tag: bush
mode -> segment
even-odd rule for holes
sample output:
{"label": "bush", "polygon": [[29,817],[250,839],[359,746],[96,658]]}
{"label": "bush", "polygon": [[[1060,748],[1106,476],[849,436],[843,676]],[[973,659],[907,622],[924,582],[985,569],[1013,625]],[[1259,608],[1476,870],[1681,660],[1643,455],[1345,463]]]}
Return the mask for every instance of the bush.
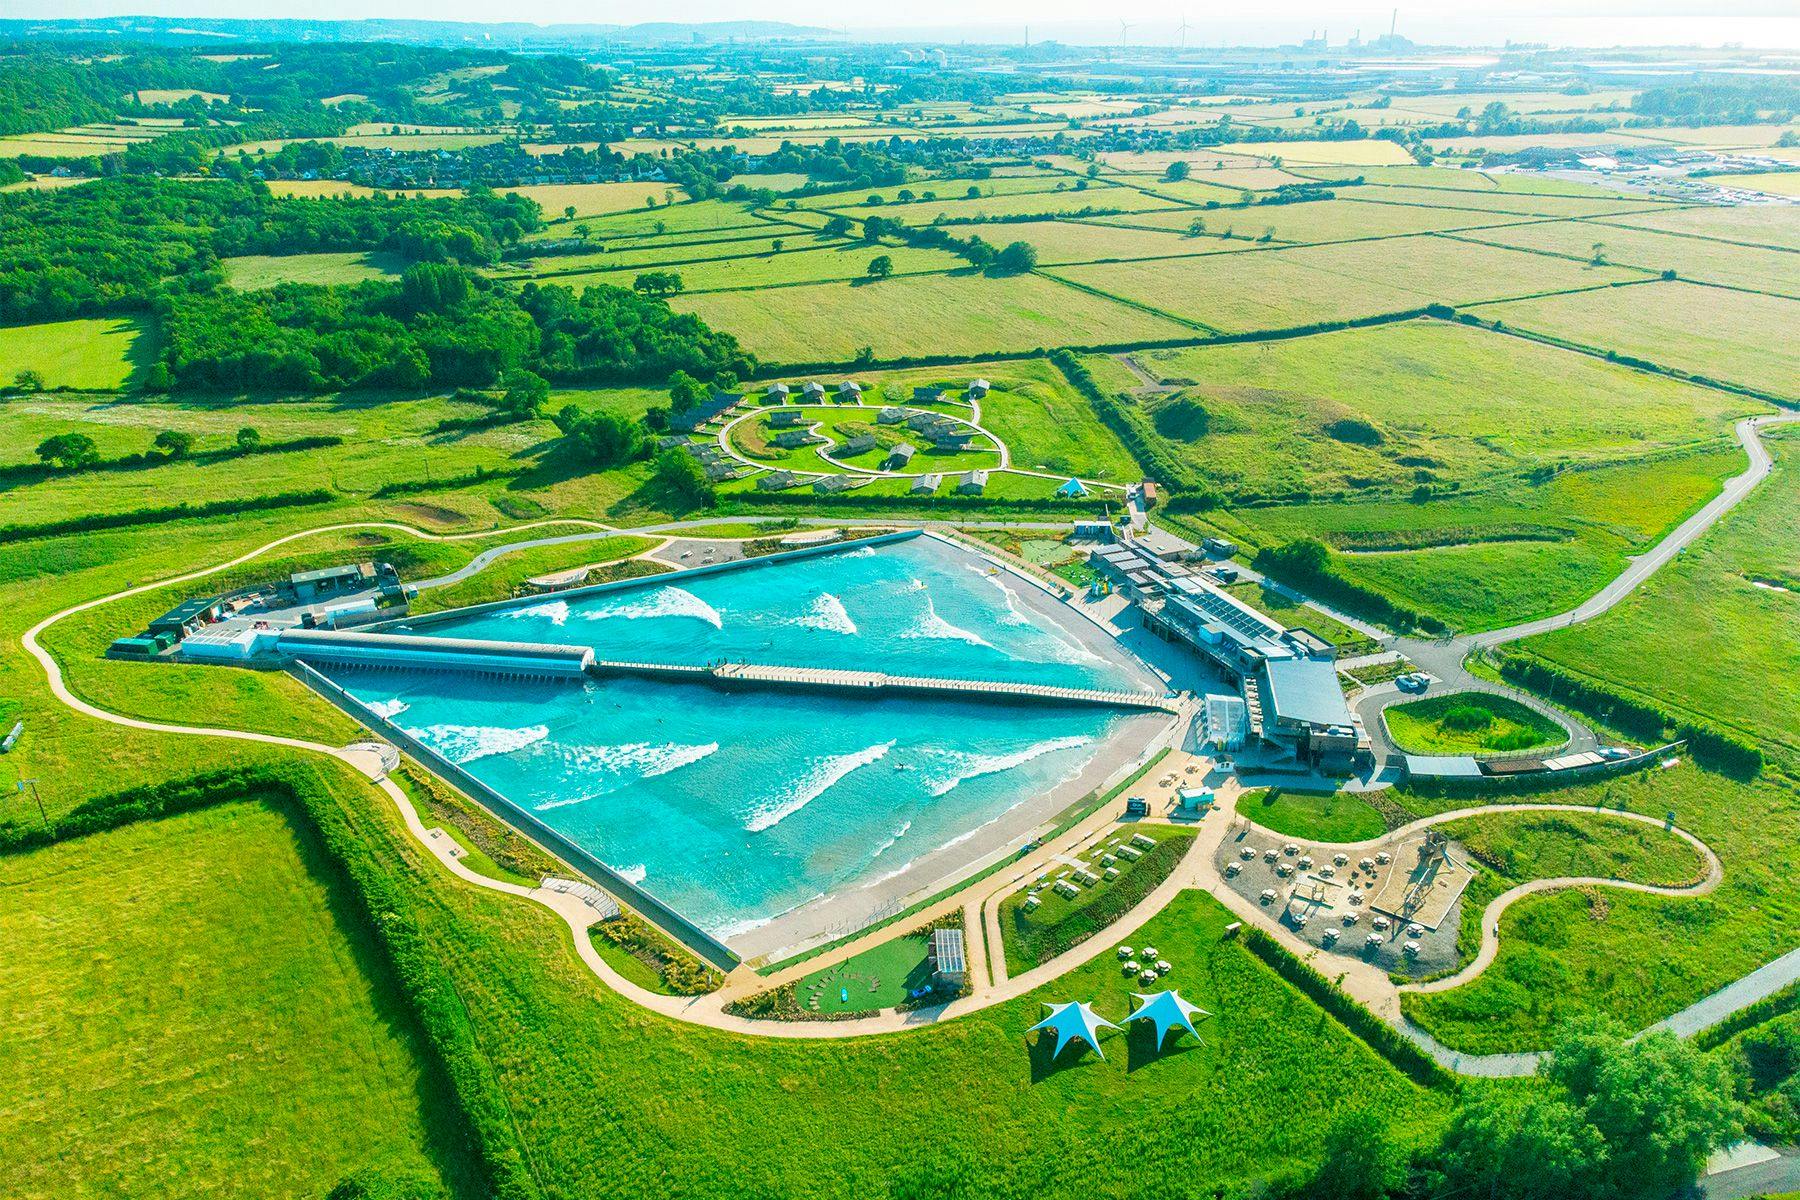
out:
{"label": "bush", "polygon": [[103,514],[95,514],[49,522],[0,526],[0,544],[11,542],[182,520],[328,503],[338,498],[335,492],[323,489],[236,500],[222,500],[198,504],[184,503],[165,507],[139,509]]}
{"label": "bush", "polygon": [[619,916],[597,922],[589,931],[596,940],[604,940],[624,950],[656,974],[671,994],[687,996],[703,995],[719,989],[723,982],[722,975],[677,947],[658,931],[632,913],[622,911]]}
{"label": "bush", "polygon": [[1459,731],[1474,731],[1489,728],[1494,722],[1494,715],[1489,709],[1476,705],[1463,705],[1449,709],[1440,717],[1440,724],[1446,728]]}

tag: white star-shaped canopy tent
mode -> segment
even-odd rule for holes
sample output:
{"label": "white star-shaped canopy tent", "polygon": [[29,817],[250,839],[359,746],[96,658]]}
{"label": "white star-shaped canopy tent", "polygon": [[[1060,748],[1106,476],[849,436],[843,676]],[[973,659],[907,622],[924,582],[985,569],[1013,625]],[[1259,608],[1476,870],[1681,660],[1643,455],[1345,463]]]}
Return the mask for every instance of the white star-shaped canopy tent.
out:
{"label": "white star-shaped canopy tent", "polygon": [[1085,1003],[1073,1002],[1060,1005],[1045,1004],[1052,1009],[1051,1014],[1027,1032],[1053,1029],[1058,1037],[1051,1058],[1058,1056],[1070,1041],[1083,1040],[1104,1060],[1104,1055],[1099,1046],[1099,1032],[1101,1028],[1118,1029],[1118,1026],[1100,1017]]}
{"label": "white star-shaped canopy tent", "polygon": [[1141,1004],[1126,1018],[1127,1022],[1147,1020],[1153,1024],[1157,1047],[1161,1046],[1171,1029],[1181,1028],[1198,1037],[1191,1018],[1195,1013],[1203,1017],[1211,1014],[1185,1000],[1175,990],[1165,990],[1154,994],[1133,993]]}

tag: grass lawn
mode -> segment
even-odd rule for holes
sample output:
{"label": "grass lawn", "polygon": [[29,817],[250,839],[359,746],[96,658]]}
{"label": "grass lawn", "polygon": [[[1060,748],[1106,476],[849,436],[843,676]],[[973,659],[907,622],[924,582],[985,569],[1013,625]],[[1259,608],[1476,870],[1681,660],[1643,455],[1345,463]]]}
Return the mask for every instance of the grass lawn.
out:
{"label": "grass lawn", "polygon": [[1238,801],[1237,812],[1259,825],[1279,834],[1318,842],[1353,842],[1379,837],[1388,828],[1380,813],[1363,799],[1346,792],[1317,792],[1278,787],[1248,791]]}
{"label": "grass lawn", "polygon": [[1123,483],[1141,477],[1142,470],[1115,434],[1099,421],[1091,406],[1069,386],[1059,370],[1046,361],[1032,360],[1005,364],[1005,373],[987,376],[996,385],[981,402],[981,423],[1006,442],[1015,466],[1081,476],[1086,479]]}
{"label": "grass lawn", "polygon": [[[1800,319],[1800,301],[1678,282],[1661,282],[1591,294],[1542,298],[1480,307],[1475,314],[1486,320],[1501,320],[1508,326],[1603,352],[1614,351],[1714,379],[1755,388],[1781,397],[1800,399],[1800,342],[1788,335]],[[1695,312],[1707,314],[1704,322],[1694,321]]]}
{"label": "grass lawn", "polygon": [[621,535],[531,548],[503,555],[482,571],[458,583],[422,592],[412,606],[412,612],[421,613],[506,599],[518,593],[528,578],[583,566],[594,566],[587,582],[594,583],[630,577],[639,570],[651,574],[661,569],[657,564],[633,562],[632,557],[659,545],[658,538]]}
{"label": "grass lawn", "polygon": [[88,390],[114,390],[126,387],[144,356],[138,349],[140,338],[147,344],[155,340],[145,322],[135,318],[95,318],[70,320],[31,325],[0,327],[0,386],[9,386],[21,371],[34,370],[41,374],[46,387]]}
{"label": "grass lawn", "polygon": [[[1533,896],[1512,906],[1502,921],[1498,960],[1477,979],[1452,991],[1402,997],[1405,1013],[1455,1049],[1473,1053],[1543,1048],[1564,1019],[1587,1012],[1607,1014],[1631,1029],[1643,1029],[1800,944],[1800,849],[1779,833],[1800,805],[1800,788],[1792,778],[1768,772],[1756,782],[1741,783],[1685,765],[1557,791],[1555,801],[1625,809],[1674,821],[1706,842],[1722,859],[1726,873],[1718,889],[1704,897],[1661,897],[1604,889]],[[1609,834],[1596,851],[1550,837],[1539,842],[1534,861],[1553,850],[1563,866],[1576,861],[1601,868],[1631,834]],[[1463,806],[1463,797],[1429,797],[1401,789],[1391,793],[1396,802],[1420,816]]]}
{"label": "grass lawn", "polygon": [[241,290],[256,290],[287,283],[328,285],[349,284],[397,276],[405,269],[406,261],[398,256],[379,252],[350,252],[346,253],[316,253],[273,256],[261,255],[224,258],[221,262],[227,284]]}
{"label": "grass lawn", "polygon": [[677,296],[672,302],[677,309],[698,314],[712,326],[735,334],[751,352],[776,363],[847,362],[865,345],[878,357],[1020,351],[1065,343],[1074,332],[1086,345],[1192,336],[1191,328],[1033,275],[1006,277],[957,274],[924,278],[896,278],[869,287],[831,283],[777,289]]}
{"label": "grass lawn", "polygon": [[[1658,704],[1729,726],[1782,748],[1791,760],[1800,752],[1794,714],[1800,711],[1800,568],[1792,550],[1800,541],[1800,438],[1790,429],[1766,437],[1777,463],[1769,479],[1707,535],[1600,619],[1528,640],[1521,647],[1559,665],[1655,700]],[[1697,659],[1694,647],[1706,647]]]}
{"label": "grass lawn", "polygon": [[[18,1198],[80,1195],[318,1197],[353,1169],[435,1171],[433,1161],[454,1134],[440,1082],[420,1065],[411,1014],[320,852],[279,810],[239,802],[0,859],[0,887],[31,901],[0,907],[0,1027],[10,1065],[0,1082],[0,1135],[10,1148],[0,1162],[0,1191]],[[453,1154],[445,1163],[457,1177],[470,1167]]]}
{"label": "grass lawn", "polygon": [[[1194,830],[1166,825],[1124,826],[1084,853],[1094,875],[1101,876],[1100,882],[1082,887],[1072,899],[1059,894],[1052,885],[1073,869],[1062,868],[1046,871],[1047,882],[1014,892],[1002,901],[999,915],[1008,970],[1014,976],[1050,959],[1104,930],[1167,878],[1191,845]],[[1142,857],[1117,856],[1118,845],[1130,846],[1133,835],[1148,836],[1159,844],[1154,849],[1134,847]],[[1117,879],[1104,879],[1102,855],[1116,857]],[[1029,912],[1024,900],[1033,893],[1041,903]]]}
{"label": "grass lawn", "polygon": [[1553,749],[1567,742],[1567,734],[1555,722],[1509,698],[1476,691],[1435,696],[1387,708],[1382,715],[1391,736],[1403,752],[1425,755],[1478,755]]}
{"label": "grass lawn", "polygon": [[1541,485],[1522,480],[1484,491],[1448,496],[1427,502],[1387,501],[1300,504],[1230,510],[1211,517],[1250,546],[1270,545],[1306,535],[1345,547],[1391,542],[1418,548],[1338,555],[1333,562],[1343,574],[1463,629],[1491,628],[1568,609],[1594,593],[1624,568],[1626,557],[1643,549],[1717,492],[1722,479],[1743,469],[1743,453],[1734,449],[1564,473]]}
{"label": "grass lawn", "polygon": [[804,1011],[821,1013],[866,1012],[894,1006],[909,998],[915,990],[931,986],[932,972],[928,959],[930,940],[927,934],[917,933],[898,936],[844,961],[808,975],[792,986],[799,1005]]}

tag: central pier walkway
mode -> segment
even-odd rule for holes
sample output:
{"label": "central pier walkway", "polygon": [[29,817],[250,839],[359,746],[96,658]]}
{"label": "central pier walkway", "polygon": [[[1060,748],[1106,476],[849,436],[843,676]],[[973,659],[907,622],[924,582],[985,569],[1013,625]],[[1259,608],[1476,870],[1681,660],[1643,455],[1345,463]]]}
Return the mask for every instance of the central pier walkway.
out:
{"label": "central pier walkway", "polygon": [[703,665],[689,665],[595,659],[586,669],[591,676],[628,675],[716,682],[723,685],[772,686],[804,689],[953,695],[1142,709],[1173,712],[1178,710],[1178,699],[1149,692],[1081,688],[1002,681],[901,675],[844,669],[777,666],[725,662]]}

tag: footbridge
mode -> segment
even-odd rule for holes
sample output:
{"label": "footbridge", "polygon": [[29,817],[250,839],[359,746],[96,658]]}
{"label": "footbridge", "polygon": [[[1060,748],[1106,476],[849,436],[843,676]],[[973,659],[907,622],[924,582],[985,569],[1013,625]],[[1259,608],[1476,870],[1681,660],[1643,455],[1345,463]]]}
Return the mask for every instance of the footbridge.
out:
{"label": "footbridge", "polygon": [[586,671],[597,677],[625,675],[706,682],[726,687],[781,687],[804,690],[936,695],[993,700],[1088,705],[1173,712],[1179,710],[1176,698],[1150,692],[1069,687],[1019,682],[908,675],[846,669],[781,666],[731,662],[691,665],[594,659]]}
{"label": "footbridge", "polygon": [[767,665],[722,661],[704,664],[688,664],[598,659],[590,648],[582,646],[325,630],[288,630],[275,636],[275,648],[284,658],[362,668],[443,671],[505,677],[574,679],[627,676],[700,683],[729,688],[779,687],[802,690],[884,694],[938,695],[958,698],[1082,705],[1174,712],[1179,710],[1176,698],[1147,691],[1117,690],[839,669]]}

